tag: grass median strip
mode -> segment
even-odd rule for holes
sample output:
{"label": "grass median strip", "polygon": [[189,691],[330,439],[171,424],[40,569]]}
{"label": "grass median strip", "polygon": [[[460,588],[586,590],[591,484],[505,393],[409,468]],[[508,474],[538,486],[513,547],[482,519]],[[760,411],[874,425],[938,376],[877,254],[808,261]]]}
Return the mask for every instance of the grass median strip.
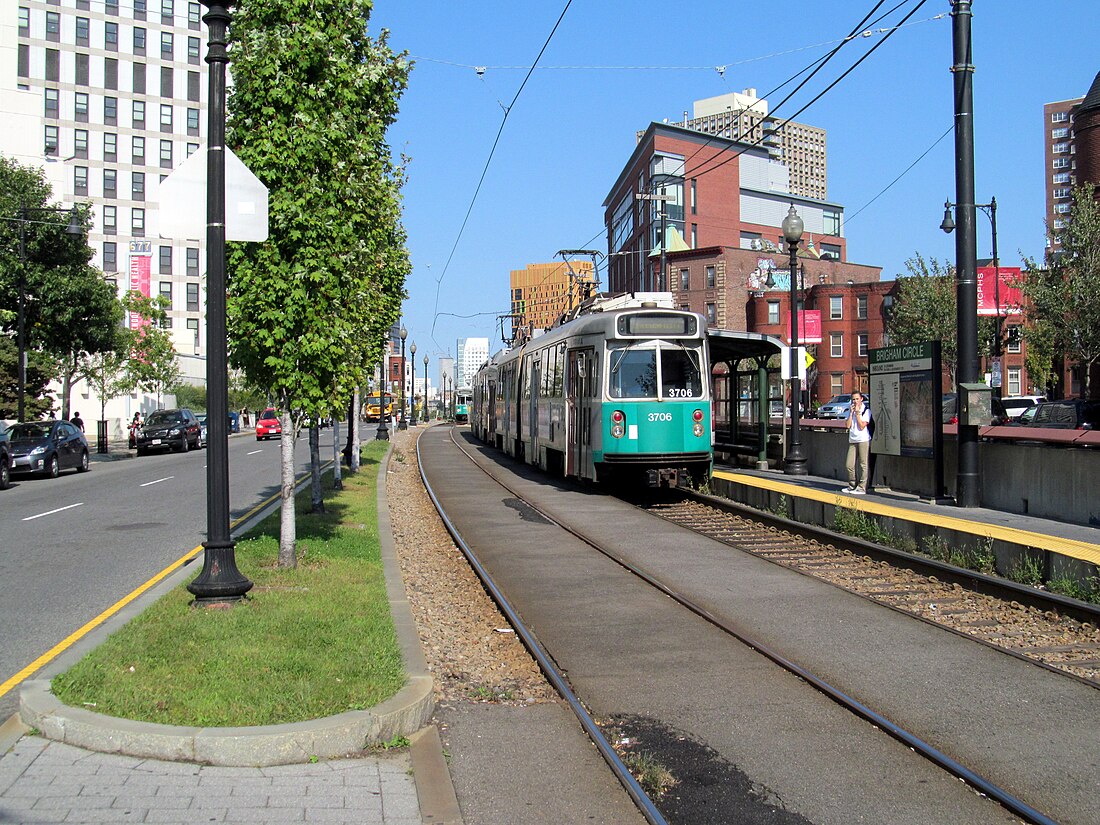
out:
{"label": "grass median strip", "polygon": [[377,528],[376,495],[377,469],[387,446],[382,441],[365,444],[363,467],[357,475],[344,478],[344,491],[329,493],[324,514],[310,515],[308,489],[297,497],[298,568],[291,570],[277,569],[279,513],[273,514],[236,545],[237,567],[255,584],[246,601],[225,609],[198,609],[190,606],[192,596],[182,585],[156,602],[73,667],[53,680],[53,691],[65,704],[123,718],[168,724],[204,726],[248,726],[287,723],[369,708],[394,695],[404,683],[405,671],[386,594]]}

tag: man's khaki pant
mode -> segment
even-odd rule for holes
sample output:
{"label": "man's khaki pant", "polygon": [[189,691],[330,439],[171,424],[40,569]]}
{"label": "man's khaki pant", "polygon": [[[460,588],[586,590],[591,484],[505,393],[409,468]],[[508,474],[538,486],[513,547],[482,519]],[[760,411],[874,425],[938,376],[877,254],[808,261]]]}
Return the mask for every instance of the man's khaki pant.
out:
{"label": "man's khaki pant", "polygon": [[[870,441],[863,442],[850,442],[847,454],[846,467],[849,487],[859,489],[866,493],[868,481],[869,451]],[[857,459],[858,461],[858,485],[857,482]]]}

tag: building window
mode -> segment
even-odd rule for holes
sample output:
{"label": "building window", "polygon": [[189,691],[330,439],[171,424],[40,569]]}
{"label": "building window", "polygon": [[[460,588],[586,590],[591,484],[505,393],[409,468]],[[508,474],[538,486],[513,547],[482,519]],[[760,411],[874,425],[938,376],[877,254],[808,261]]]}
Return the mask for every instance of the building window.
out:
{"label": "building window", "polygon": [[830,320],[839,320],[843,318],[843,296],[830,296],[829,300],[830,304]]}
{"label": "building window", "polygon": [[1006,351],[1010,353],[1021,353],[1021,327],[1017,325],[1012,325],[1007,327],[1007,340]]}
{"label": "building window", "polygon": [[133,63],[133,90],[135,94],[146,94],[146,64],[142,63]]}
{"label": "building window", "polygon": [[1061,214],[1067,214],[1071,211],[1072,205],[1069,203],[1059,203],[1054,205],[1054,212]]}
{"label": "building window", "polygon": [[117,198],[117,171],[113,169],[103,169],[103,191],[104,197],[111,198]]}
{"label": "building window", "polygon": [[1055,188],[1053,191],[1053,197],[1057,199],[1067,198],[1071,197],[1072,193],[1071,188],[1067,187],[1063,187],[1059,188]]}
{"label": "building window", "polygon": [[832,236],[839,237],[841,232],[841,220],[839,210],[826,208],[822,210],[823,228],[823,233]]}
{"label": "building window", "polygon": [[187,311],[195,312],[199,311],[199,284],[196,282],[187,282],[186,287],[186,307]]}
{"label": "building window", "polygon": [[172,168],[173,158],[173,142],[170,140],[160,140],[160,152],[159,156],[161,168]]}
{"label": "building window", "polygon": [[81,195],[88,195],[88,167],[80,166],[74,166],[74,194]]}
{"label": "building window", "polygon": [[[29,44],[18,44],[17,61],[17,76],[21,78],[29,78],[30,74],[30,48]],[[25,88],[22,83],[19,88]]]}
{"label": "building window", "polygon": [[60,13],[47,11],[45,16],[46,24],[46,40],[53,42],[60,42]]}
{"label": "building window", "polygon": [[690,192],[690,210],[693,215],[697,214],[697,179],[691,179]]}
{"label": "building window", "polygon": [[868,355],[868,333],[857,333],[857,355],[862,358]]}
{"label": "building window", "polygon": [[1052,182],[1055,184],[1063,184],[1070,183],[1070,174],[1067,172],[1062,172],[1060,173],[1056,173],[1053,175]]}
{"label": "building window", "polygon": [[1055,154],[1064,154],[1069,152],[1069,144],[1065,142],[1055,143],[1052,147],[1052,152]]}
{"label": "building window", "polygon": [[76,129],[74,135],[74,153],[77,158],[88,158],[88,130]]}
{"label": "building window", "polygon": [[146,0],[133,0],[133,4],[134,18],[138,20],[146,20],[147,8],[147,4]]}
{"label": "building window", "polygon": [[188,85],[187,98],[189,101],[198,102],[200,99],[200,72],[188,71]]}
{"label": "building window", "polygon": [[1008,394],[1011,396],[1017,396],[1022,393],[1021,368],[1017,366],[1007,368],[1007,374]]}
{"label": "building window", "polygon": [[136,171],[131,173],[132,177],[132,199],[136,201],[144,201],[145,197],[145,173]]}
{"label": "building window", "polygon": [[1051,114],[1051,123],[1062,123],[1068,121],[1068,112],[1055,112]]}
{"label": "building window", "polygon": [[1059,157],[1053,159],[1053,168],[1058,169],[1070,168],[1070,159],[1066,157]]}
{"label": "building window", "polygon": [[830,374],[830,394],[834,396],[843,393],[843,374]]}
{"label": "building window", "polygon": [[118,24],[114,22],[106,22],[104,32],[104,50],[118,52]]}
{"label": "building window", "polygon": [[147,32],[145,28],[141,27],[134,27],[133,32],[133,51],[135,55],[143,56],[146,54]]}
{"label": "building window", "polygon": [[830,353],[832,358],[839,358],[843,357],[843,333],[835,332],[830,333]]}
{"label": "building window", "polygon": [[172,32],[161,32],[161,47],[160,51],[162,59],[170,60],[173,59],[173,42],[174,40]]}
{"label": "building window", "polygon": [[698,248],[698,240],[697,236],[698,232],[698,227],[696,223],[692,223],[691,228],[691,244],[692,248]]}
{"label": "building window", "polygon": [[117,110],[118,102],[117,97],[107,97],[103,98],[103,111],[104,123],[107,125],[117,125]]}
{"label": "building window", "polygon": [[[30,37],[30,9],[27,7],[19,7],[18,28],[19,36]],[[78,20],[83,19],[87,25],[87,18],[78,18]],[[78,31],[79,29],[79,21],[78,23]]]}
{"label": "building window", "polygon": [[[46,81],[56,82],[60,82],[60,51],[56,49],[52,49],[46,48],[45,77]],[[83,66],[86,68],[88,64],[88,55],[77,53],[76,58],[75,82],[87,86],[87,72],[85,72],[82,78],[80,70],[83,58]]]}
{"label": "building window", "polygon": [[199,30],[201,18],[201,8],[199,3],[195,2],[189,2],[188,7],[188,25],[191,30]]}
{"label": "building window", "polygon": [[707,302],[705,306],[707,323],[710,325],[717,325],[716,303],[712,302]]}
{"label": "building window", "polygon": [[841,260],[841,246],[834,244],[822,243],[820,245],[821,255],[822,259]]}
{"label": "building window", "polygon": [[74,119],[78,122],[88,122],[89,111],[89,97],[87,93],[77,92],[74,97]]}
{"label": "building window", "polygon": [[200,114],[198,109],[189,108],[187,111],[187,134],[195,136],[199,135],[200,122]]}
{"label": "building window", "polygon": [[775,300],[767,301],[767,323],[770,325],[778,325],[780,322],[779,316],[780,310],[780,302]]}
{"label": "building window", "polygon": [[140,136],[134,136],[132,139],[132,163],[139,165],[144,165],[145,161],[145,138]]}
{"label": "building window", "polygon": [[81,46],[88,46],[90,42],[90,22],[89,18],[83,17],[76,17],[76,45]]}
{"label": "building window", "polygon": [[118,60],[115,58],[104,58],[104,88],[114,90],[118,90]]}
{"label": "building window", "polygon": [[199,248],[186,248],[186,273],[188,277],[199,277]]}
{"label": "building window", "polygon": [[200,39],[197,37],[187,37],[187,48],[188,62],[197,66],[200,62]]}
{"label": "building window", "polygon": [[59,128],[55,125],[46,125],[44,131],[44,153],[47,155],[57,155],[59,152]]}
{"label": "building window", "polygon": [[172,281],[159,281],[159,296],[167,300],[165,308],[168,310],[172,309]]}
{"label": "building window", "polygon": [[705,266],[705,287],[709,289],[715,288],[716,283],[715,278],[715,268],[713,265]]}
{"label": "building window", "polygon": [[174,25],[174,5],[173,0],[161,0],[161,17],[163,25]]}
{"label": "building window", "polygon": [[113,162],[117,160],[117,135],[110,133],[104,133],[103,140],[103,146],[104,160]]}
{"label": "building window", "polygon": [[102,248],[102,267],[104,272],[117,272],[117,247],[115,242],[104,242]]}
{"label": "building window", "polygon": [[689,288],[690,274],[688,269],[680,269],[680,290],[688,290]]}
{"label": "building window", "polygon": [[131,230],[134,235],[138,237],[143,237],[145,230],[145,209],[136,207],[131,209]]}
{"label": "building window", "polygon": [[1066,138],[1069,136],[1069,132],[1068,127],[1060,127],[1052,130],[1051,135],[1052,140],[1058,140]]}
{"label": "building window", "polygon": [[103,223],[103,230],[105,234],[115,234],[117,230],[117,208],[113,205],[105,205],[102,207]]}
{"label": "building window", "polygon": [[161,98],[170,99],[174,97],[174,71],[170,66],[161,67]]}
{"label": "building window", "polygon": [[59,90],[47,87],[44,91],[44,113],[47,118],[59,118]]}
{"label": "building window", "polygon": [[146,116],[146,106],[144,101],[138,100],[132,101],[132,123],[134,128],[144,129]]}
{"label": "building window", "polygon": [[857,319],[864,320],[868,318],[868,297],[865,295],[857,296]]}
{"label": "building window", "polygon": [[160,104],[160,124],[162,132],[171,132],[173,124],[173,108],[171,104]]}
{"label": "building window", "polygon": [[200,348],[199,327],[199,320],[194,318],[186,319],[187,329],[193,332],[194,348],[196,353],[198,353]]}
{"label": "building window", "polygon": [[118,0],[104,0],[104,9],[107,14],[118,15],[119,11],[119,4]]}
{"label": "building window", "polygon": [[186,156],[189,157],[198,150],[200,144],[194,143],[186,143]]}

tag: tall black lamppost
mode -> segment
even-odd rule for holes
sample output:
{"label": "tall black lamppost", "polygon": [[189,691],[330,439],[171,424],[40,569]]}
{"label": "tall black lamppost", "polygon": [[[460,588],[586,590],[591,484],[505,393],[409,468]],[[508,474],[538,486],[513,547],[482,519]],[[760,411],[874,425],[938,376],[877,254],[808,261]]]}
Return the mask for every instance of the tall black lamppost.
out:
{"label": "tall black lamppost", "polygon": [[25,319],[27,255],[26,250],[26,224],[31,221],[30,215],[34,213],[55,214],[68,213],[70,217],[69,223],[64,231],[67,236],[83,236],[84,231],[81,225],[79,211],[75,205],[70,209],[59,207],[29,207],[21,205],[16,219],[19,223],[20,241],[19,252],[21,261],[18,290],[17,333],[18,363],[17,368],[17,415],[20,422],[25,421],[26,369],[26,352]]}
{"label": "tall black lamppost", "polygon": [[789,246],[790,308],[790,335],[789,362],[791,389],[791,428],[784,468],[784,473],[792,475],[806,475],[808,471],[806,467],[806,460],[800,444],[800,416],[801,384],[798,360],[798,292],[797,285],[798,273],[797,250],[803,233],[804,223],[792,205],[782,223],[783,234]]}
{"label": "tall black lamppost", "polygon": [[[952,68],[955,129],[955,151],[956,215],[959,230],[956,234],[957,380],[960,385],[979,382],[974,184],[974,141],[973,72],[971,38],[971,0],[953,0],[952,10],[953,60]],[[980,480],[979,427],[975,424],[959,424],[957,437],[958,453],[956,485],[956,504],[961,507],[978,507],[981,499]]]}
{"label": "tall black lamppost", "polygon": [[423,416],[426,424],[428,420],[428,372],[429,356],[425,354],[423,358],[424,368],[424,414]]}
{"label": "tall black lamppost", "polygon": [[[989,204],[973,204],[976,208],[981,209],[991,221],[992,235],[992,251],[995,279],[994,286],[995,318],[995,335],[993,345],[994,366],[992,371],[994,375],[993,395],[997,398],[1002,397],[1003,373],[1001,361],[1002,353],[1002,317],[999,296],[999,262],[997,232],[997,203],[994,196]],[[949,201],[945,201],[945,212],[940,227],[944,232],[950,234],[955,228],[955,224],[950,210],[957,205]]]}
{"label": "tall black lamppost", "polygon": [[380,368],[380,379],[376,388],[379,394],[379,421],[376,433],[376,440],[380,440],[385,441],[389,440],[389,434],[386,409],[387,388],[385,356],[383,356],[383,362]]}
{"label": "tall black lamppost", "polygon": [[411,378],[409,403],[410,409],[410,426],[417,426],[417,416],[415,400],[415,356],[417,348],[415,342],[410,343],[410,378]]}
{"label": "tall black lamppost", "polygon": [[399,335],[401,342],[400,373],[400,411],[398,427],[399,430],[406,430],[408,425],[405,412],[405,341],[407,337],[407,329],[402,325]]}
{"label": "tall black lamppost", "polygon": [[198,605],[241,600],[253,585],[237,568],[233,541],[230,536],[228,444],[228,383],[226,334],[225,127],[227,35],[232,0],[202,0],[209,10],[202,19],[208,26],[209,101],[207,175],[207,398],[208,422],[207,461],[207,540],[204,544],[204,568],[187,589],[195,595]]}

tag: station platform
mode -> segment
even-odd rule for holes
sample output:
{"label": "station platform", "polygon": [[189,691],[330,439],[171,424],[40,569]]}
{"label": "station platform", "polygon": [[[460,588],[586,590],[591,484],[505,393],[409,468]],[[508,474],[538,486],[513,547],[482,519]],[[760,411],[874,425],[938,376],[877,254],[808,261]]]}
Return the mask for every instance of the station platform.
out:
{"label": "station platform", "polygon": [[765,471],[715,464],[710,488],[717,494],[751,506],[775,512],[780,506],[780,497],[788,497],[792,519],[828,526],[832,521],[830,509],[841,507],[892,520],[893,525],[910,525],[913,533],[919,536],[935,532],[949,541],[976,543],[991,541],[995,552],[1023,552],[1029,549],[1043,551],[1086,565],[1100,566],[1100,527],[1065,523],[1050,519],[984,508],[961,508],[949,500],[933,500],[887,488],[870,486],[866,495],[845,494],[846,481],[813,475],[791,476],[774,470]]}

